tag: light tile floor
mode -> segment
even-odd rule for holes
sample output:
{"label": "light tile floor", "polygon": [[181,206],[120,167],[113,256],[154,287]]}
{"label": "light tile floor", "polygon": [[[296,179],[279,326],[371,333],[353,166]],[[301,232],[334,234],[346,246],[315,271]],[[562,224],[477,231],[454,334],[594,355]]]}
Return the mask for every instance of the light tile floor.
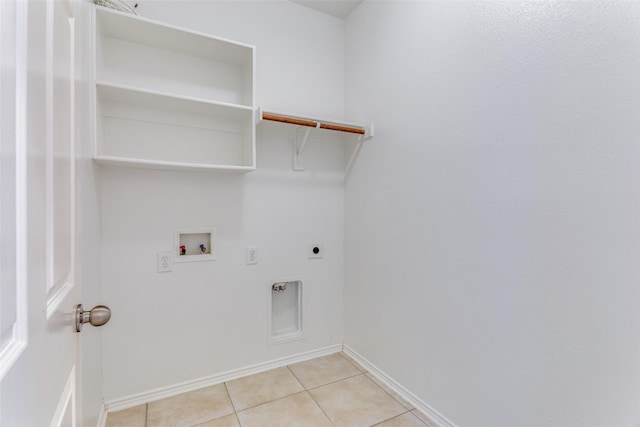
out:
{"label": "light tile floor", "polygon": [[424,416],[409,404],[377,382],[375,378],[342,352],[276,369],[149,403],[132,408],[108,414],[106,427],[306,427],[430,427]]}

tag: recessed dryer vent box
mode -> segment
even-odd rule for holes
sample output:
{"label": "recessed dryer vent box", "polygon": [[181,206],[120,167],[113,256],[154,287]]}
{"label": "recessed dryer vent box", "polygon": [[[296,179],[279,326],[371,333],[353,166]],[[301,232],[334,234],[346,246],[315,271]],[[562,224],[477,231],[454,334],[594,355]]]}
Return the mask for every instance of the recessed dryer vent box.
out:
{"label": "recessed dryer vent box", "polygon": [[175,252],[176,253],[175,262],[211,261],[216,259],[215,246],[215,228],[195,228],[193,229],[181,229],[176,231],[174,240]]}

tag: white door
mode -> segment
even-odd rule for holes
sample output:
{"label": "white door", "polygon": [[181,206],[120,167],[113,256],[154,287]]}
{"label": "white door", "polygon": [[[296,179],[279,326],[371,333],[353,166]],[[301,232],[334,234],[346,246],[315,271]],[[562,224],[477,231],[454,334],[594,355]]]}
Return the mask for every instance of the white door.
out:
{"label": "white door", "polygon": [[0,207],[2,268],[0,302],[0,427],[80,426],[77,399],[80,372],[79,334],[75,332],[73,318],[75,306],[81,302],[81,287],[75,280],[76,257],[75,186],[74,165],[76,160],[75,121],[75,25],[72,4],[67,0],[26,1],[22,0],[0,0],[0,53],[2,64],[0,87],[2,105],[0,111],[2,158]]}

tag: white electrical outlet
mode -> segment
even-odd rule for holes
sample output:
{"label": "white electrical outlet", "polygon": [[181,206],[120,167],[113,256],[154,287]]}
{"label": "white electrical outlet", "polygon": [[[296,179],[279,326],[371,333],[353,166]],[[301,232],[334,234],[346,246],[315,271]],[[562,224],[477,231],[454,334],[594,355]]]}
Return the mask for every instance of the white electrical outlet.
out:
{"label": "white electrical outlet", "polygon": [[170,251],[166,251],[164,252],[159,252],[157,255],[157,269],[158,273],[167,272],[172,272],[174,254]]}
{"label": "white electrical outlet", "polygon": [[247,247],[246,250],[246,264],[248,265],[257,264],[258,262],[258,251],[257,247],[253,246],[254,247]]}
{"label": "white electrical outlet", "polygon": [[311,259],[323,258],[324,252],[323,245],[318,243],[312,243],[308,245],[308,258]]}

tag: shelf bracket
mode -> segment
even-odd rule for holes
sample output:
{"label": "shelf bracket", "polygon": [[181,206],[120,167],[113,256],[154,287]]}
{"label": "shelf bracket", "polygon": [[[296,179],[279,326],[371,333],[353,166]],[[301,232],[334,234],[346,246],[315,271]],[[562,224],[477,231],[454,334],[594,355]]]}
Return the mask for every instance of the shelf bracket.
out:
{"label": "shelf bracket", "polygon": [[306,128],[299,127],[296,131],[296,139],[293,146],[293,169],[299,171],[304,171],[304,159],[303,155],[306,144],[312,128],[310,127],[304,127]]}
{"label": "shelf bracket", "polygon": [[365,127],[365,133],[359,136],[355,146],[347,163],[345,169],[345,175],[348,175],[355,160],[364,142],[368,140],[373,138],[374,134],[374,129],[373,124],[369,126]]}

